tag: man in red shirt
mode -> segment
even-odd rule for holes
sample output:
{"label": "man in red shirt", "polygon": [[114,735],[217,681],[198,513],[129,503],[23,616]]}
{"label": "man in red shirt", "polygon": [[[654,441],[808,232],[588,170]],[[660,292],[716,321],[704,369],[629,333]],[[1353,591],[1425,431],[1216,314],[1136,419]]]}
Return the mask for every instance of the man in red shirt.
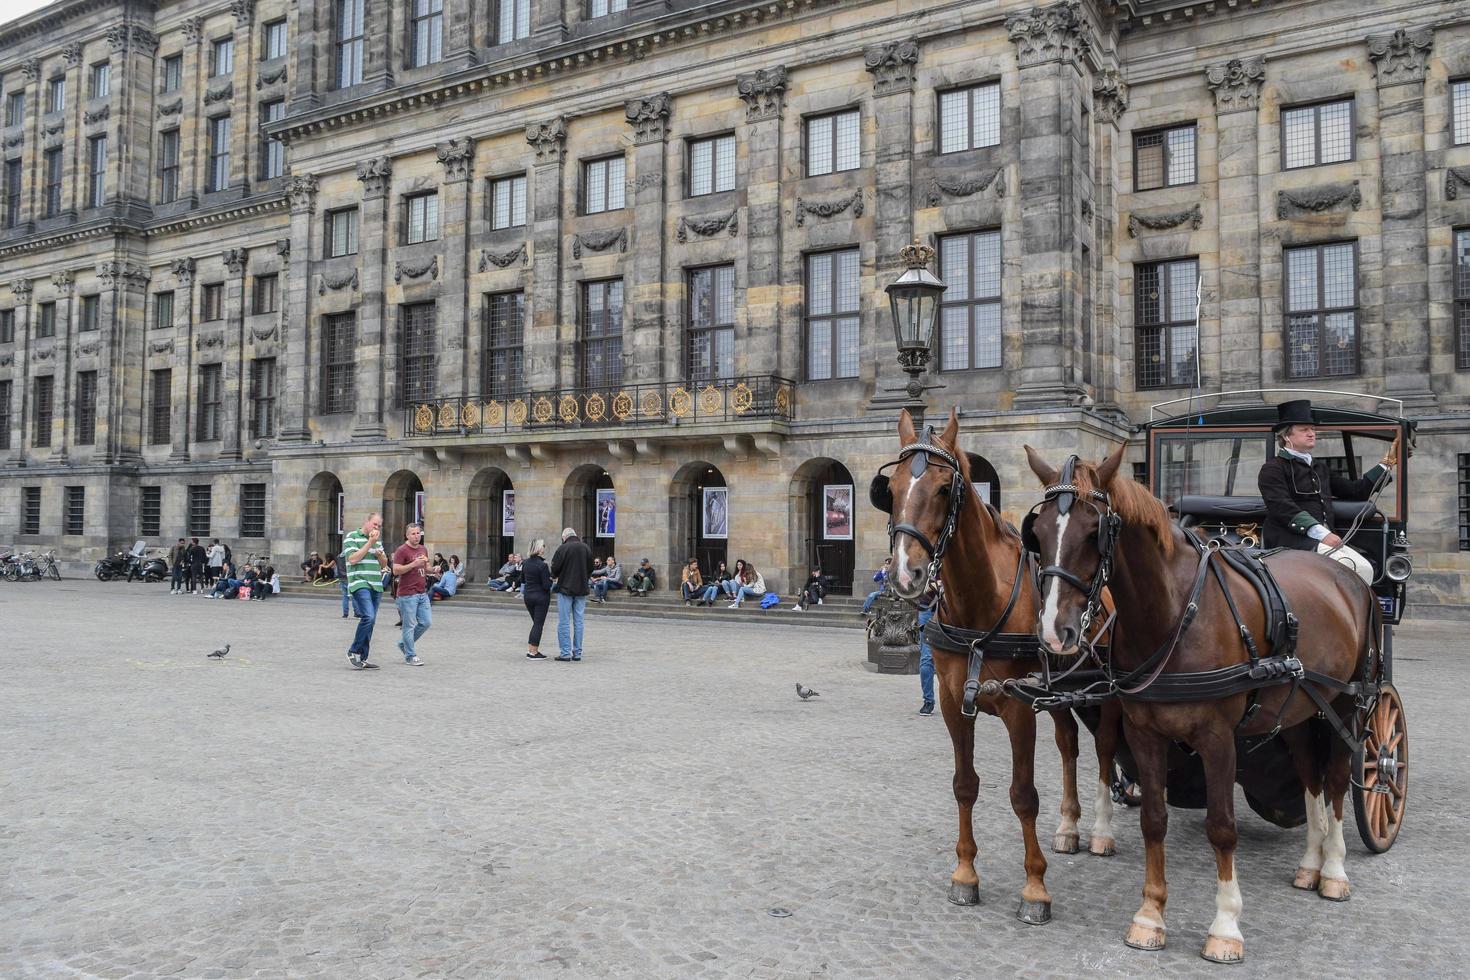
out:
{"label": "man in red shirt", "polygon": [[398,644],[407,665],[419,666],[425,663],[416,654],[416,643],[431,626],[431,607],[425,571],[429,564],[429,556],[423,542],[423,527],[417,523],[409,523],[406,528],[406,541],[392,554],[391,567],[396,579],[396,606],[402,621],[402,639]]}

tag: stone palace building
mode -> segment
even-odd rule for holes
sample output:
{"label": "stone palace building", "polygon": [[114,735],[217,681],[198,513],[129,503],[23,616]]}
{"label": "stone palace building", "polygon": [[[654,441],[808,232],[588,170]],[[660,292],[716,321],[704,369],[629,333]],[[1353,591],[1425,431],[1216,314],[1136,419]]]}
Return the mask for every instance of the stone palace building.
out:
{"label": "stone palace building", "polygon": [[895,451],[900,382],[884,286],[900,274],[899,248],[919,237],[939,250],[935,271],[948,284],[930,377],[931,418],[956,405],[985,490],[1013,516],[1037,497],[1020,445],[1099,456],[1129,438],[1150,404],[1203,391],[1290,386],[1395,396],[1422,422],[1411,473],[1414,546],[1441,575],[1415,578],[1452,601],[1470,519],[1470,2],[1454,0],[1078,0],[916,0],[59,0],[0,29],[0,542],[88,559],[141,538],[160,545],[188,532],[293,562],[381,508],[393,534],[420,512],[433,549],[465,556],[478,580],[510,551],[570,524],[625,560],[749,559],[786,592],[813,561],[860,588],[888,548],[883,517],[866,504],[867,479]]}

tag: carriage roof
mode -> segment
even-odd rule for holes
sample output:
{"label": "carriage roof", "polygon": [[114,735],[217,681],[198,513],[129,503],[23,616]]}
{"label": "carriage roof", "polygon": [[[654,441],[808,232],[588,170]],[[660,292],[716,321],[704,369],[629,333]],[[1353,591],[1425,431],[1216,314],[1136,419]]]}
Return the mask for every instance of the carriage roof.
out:
{"label": "carriage roof", "polygon": [[[1256,389],[1252,390],[1200,394],[1159,403],[1150,407],[1150,420],[1142,426],[1145,431],[1206,428],[1241,429],[1261,428],[1269,430],[1278,420],[1276,404],[1296,398],[1310,398],[1313,402],[1313,413],[1319,425],[1326,427],[1379,426],[1388,425],[1406,426],[1412,431],[1414,424],[1402,417],[1402,402],[1395,398],[1351,392],[1308,389]],[[1263,395],[1262,402],[1248,405],[1220,406],[1217,401],[1229,395]],[[1358,401],[1380,412],[1344,406],[1342,402]],[[1382,409],[1390,410],[1391,414],[1383,414]]]}

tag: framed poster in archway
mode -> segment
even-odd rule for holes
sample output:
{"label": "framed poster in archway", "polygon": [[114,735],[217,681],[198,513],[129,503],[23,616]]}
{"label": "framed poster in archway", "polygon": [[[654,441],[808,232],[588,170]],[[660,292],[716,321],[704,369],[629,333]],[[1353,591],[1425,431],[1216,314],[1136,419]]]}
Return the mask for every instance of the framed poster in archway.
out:
{"label": "framed poster in archway", "polygon": [[728,487],[704,487],[703,492],[702,525],[702,538],[707,539],[728,540]]}
{"label": "framed poster in archway", "polygon": [[501,531],[501,537],[513,538],[516,532],[516,499],[514,490],[506,490],[502,492]]}
{"label": "framed poster in archway", "polygon": [[345,534],[345,492],[339,492],[336,496],[336,531],[339,536]]}
{"label": "framed poster in archway", "polygon": [[413,521],[424,527],[425,519],[425,504],[426,492],[421,490],[414,493],[414,514]]}
{"label": "framed poster in archway", "polygon": [[595,537],[600,538],[614,538],[616,534],[616,512],[615,489],[597,489],[596,494],[596,522]]}
{"label": "framed poster in archway", "polygon": [[823,539],[829,541],[853,541],[853,488],[852,484],[832,485],[823,485]]}

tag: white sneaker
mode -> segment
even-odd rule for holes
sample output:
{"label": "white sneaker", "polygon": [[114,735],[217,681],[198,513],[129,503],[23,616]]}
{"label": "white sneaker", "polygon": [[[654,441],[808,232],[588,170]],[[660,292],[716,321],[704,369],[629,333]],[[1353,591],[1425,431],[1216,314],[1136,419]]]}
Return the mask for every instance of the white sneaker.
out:
{"label": "white sneaker", "polygon": [[795,605],[788,611],[795,612],[801,612],[803,608],[799,605]]}
{"label": "white sneaker", "polygon": [[817,605],[823,605],[823,601],[820,597],[817,601]]}
{"label": "white sneaker", "polygon": [[740,608],[740,602],[731,602],[726,608],[732,609],[736,609]]}

